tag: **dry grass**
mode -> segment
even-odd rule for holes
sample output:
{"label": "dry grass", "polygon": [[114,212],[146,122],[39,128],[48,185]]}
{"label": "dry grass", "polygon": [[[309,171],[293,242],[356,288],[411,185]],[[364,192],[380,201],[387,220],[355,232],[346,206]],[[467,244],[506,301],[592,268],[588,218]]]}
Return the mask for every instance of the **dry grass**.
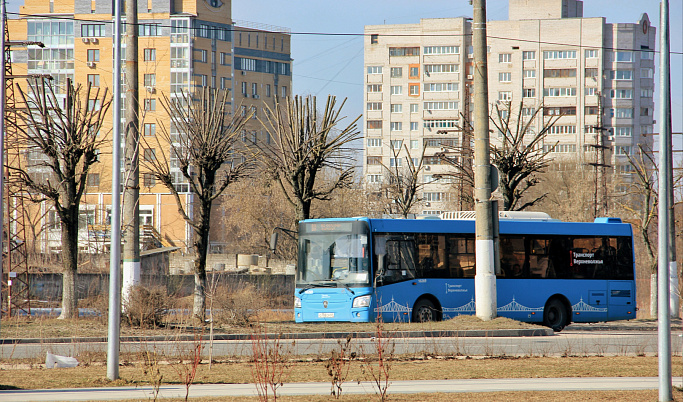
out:
{"label": "dry grass", "polygon": [[[69,320],[59,320],[55,318],[41,317],[32,318],[24,317],[12,317],[3,321],[1,337],[22,339],[33,338],[44,339],[62,337],[70,338],[79,337],[105,337],[107,333],[107,325],[106,320],[95,318],[85,318]],[[267,323],[269,331],[274,333],[337,332],[374,332],[376,328],[376,323],[311,323],[297,324],[292,321],[290,314],[268,310],[263,310],[253,317],[252,325],[225,325],[215,328],[215,333],[252,333],[254,323]],[[423,323],[385,323],[385,331],[434,331],[457,330],[486,330],[532,328],[545,328],[539,326],[500,317],[490,321],[483,321],[474,316],[460,316],[453,319],[441,322]],[[165,328],[149,329],[136,328],[126,325],[121,327],[121,336],[138,336],[142,335],[155,336],[178,336],[179,328],[175,325],[170,325]],[[167,324],[173,324],[184,321],[187,317],[169,316]],[[193,332],[187,331],[188,335]]]}
{"label": "dry grass", "polygon": [[[659,375],[657,357],[578,357],[550,358],[532,357],[528,358],[446,359],[408,360],[392,362],[391,380],[425,380],[493,378],[547,378],[572,377],[650,377]],[[115,385],[147,385],[142,362],[128,363],[120,368],[121,380],[112,384],[106,380],[106,366],[102,363],[68,369],[15,369],[7,366],[0,370],[0,379],[2,386],[23,389],[50,388],[76,388]],[[208,364],[201,364],[197,369],[196,384],[237,383],[252,383],[250,362],[215,362],[210,369]],[[324,382],[328,380],[326,362],[293,361],[287,382]],[[169,364],[160,364],[164,384],[182,384]],[[346,382],[369,380],[361,372],[359,362],[353,362]],[[680,359],[675,360],[673,370],[675,376],[681,375]]]}
{"label": "dry grass", "polygon": [[[427,393],[405,394],[390,394],[390,401],[409,402],[419,401],[424,402],[437,402],[457,400],[466,402],[470,401],[475,402],[486,401],[497,402],[520,401],[544,402],[553,401],[565,401],[570,400],[574,402],[595,401],[658,401],[658,390],[648,390],[646,391],[564,391],[560,392],[550,391],[526,392],[493,392],[471,393]],[[278,400],[284,402],[322,402],[330,400],[331,396],[278,396]],[[218,398],[193,398],[192,401],[201,402],[221,402],[225,401],[236,402],[246,402],[259,401],[256,397],[222,397]],[[342,395],[339,401],[352,402],[365,402],[369,400],[370,395]],[[675,388],[673,393],[674,401],[683,401],[683,392]],[[184,399],[163,399],[167,401],[181,401]]]}

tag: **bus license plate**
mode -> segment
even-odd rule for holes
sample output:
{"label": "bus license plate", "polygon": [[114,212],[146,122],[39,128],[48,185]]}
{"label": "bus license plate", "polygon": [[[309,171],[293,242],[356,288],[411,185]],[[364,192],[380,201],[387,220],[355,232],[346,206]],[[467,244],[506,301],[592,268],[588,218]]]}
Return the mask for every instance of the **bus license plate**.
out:
{"label": "bus license plate", "polygon": [[318,313],[318,318],[334,318],[334,314],[333,312],[330,312],[326,313]]}

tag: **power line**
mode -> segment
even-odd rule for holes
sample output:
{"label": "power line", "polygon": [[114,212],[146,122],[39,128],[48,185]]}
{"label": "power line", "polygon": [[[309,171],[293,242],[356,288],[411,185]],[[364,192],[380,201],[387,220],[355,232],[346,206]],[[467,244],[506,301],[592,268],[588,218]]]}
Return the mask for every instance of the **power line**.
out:
{"label": "power line", "polygon": [[[434,33],[406,33],[402,34],[396,33],[389,34],[322,32],[296,32],[274,31],[261,31],[264,32],[281,34],[307,36],[352,37],[368,37],[372,35],[377,35],[387,37],[437,37],[472,36],[471,33],[447,33],[442,34]],[[626,48],[602,46],[599,47],[579,44],[545,41],[493,36],[488,35],[487,38],[520,42],[564,46],[569,46],[581,48],[594,49],[599,48],[603,50],[614,51],[628,51],[637,52],[660,53],[655,49],[644,49]],[[63,20],[85,22],[90,22],[102,24],[113,24],[113,21],[85,19],[63,16],[51,16],[32,14],[13,13],[7,12],[16,16],[52,20]],[[147,23],[141,22],[135,25],[142,26],[153,25],[164,28],[176,28],[169,25],[152,22]],[[245,32],[250,33],[255,31],[252,29],[240,29],[232,25],[226,29],[229,32]],[[216,27],[208,26],[207,28],[201,27],[183,27],[182,29],[197,31],[207,29],[210,31],[216,31]],[[670,51],[670,54],[679,55],[683,55],[683,51]]]}

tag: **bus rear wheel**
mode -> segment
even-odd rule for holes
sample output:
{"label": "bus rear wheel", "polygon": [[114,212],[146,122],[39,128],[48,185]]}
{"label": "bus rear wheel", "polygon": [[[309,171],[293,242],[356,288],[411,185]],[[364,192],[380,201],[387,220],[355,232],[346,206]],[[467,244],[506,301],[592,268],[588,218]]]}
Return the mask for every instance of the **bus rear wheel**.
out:
{"label": "bus rear wheel", "polygon": [[436,308],[432,302],[426,299],[420,299],[415,305],[412,312],[413,322],[421,322],[438,321],[438,313]]}
{"label": "bus rear wheel", "polygon": [[551,328],[555,332],[560,332],[568,323],[568,315],[567,310],[565,306],[560,300],[556,299],[551,299],[547,304],[544,310],[544,325]]}

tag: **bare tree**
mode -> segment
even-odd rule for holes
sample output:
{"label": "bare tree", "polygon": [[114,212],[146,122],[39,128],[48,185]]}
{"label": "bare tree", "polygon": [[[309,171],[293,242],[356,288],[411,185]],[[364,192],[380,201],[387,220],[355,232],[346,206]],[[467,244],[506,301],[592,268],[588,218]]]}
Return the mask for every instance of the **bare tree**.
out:
{"label": "bare tree", "polygon": [[399,162],[399,154],[402,148],[390,146],[394,161],[393,165],[387,166],[383,164],[386,180],[382,187],[383,191],[391,202],[387,203],[384,209],[386,213],[393,214],[399,214],[405,217],[422,201],[419,197],[418,193],[425,183],[419,181],[419,174],[423,170],[424,156],[424,147],[421,155],[417,162],[413,159],[407,145],[403,144],[405,152],[406,166]]}
{"label": "bare tree", "polygon": [[527,117],[523,115],[524,108],[521,101],[514,120],[510,101],[502,108],[496,103],[494,115],[489,118],[495,128],[503,137],[500,145],[491,144],[491,161],[498,169],[500,177],[499,188],[503,198],[503,211],[516,210],[520,211],[533,206],[546,197],[547,193],[540,194],[523,203],[521,201],[527,191],[538,184],[540,179],[536,174],[542,172],[548,167],[550,159],[548,155],[556,145],[544,148],[541,146],[545,140],[551,128],[561,116],[559,115],[549,117],[548,121],[543,121],[542,127],[538,132],[534,132],[533,128],[537,115],[544,110],[543,106],[535,109],[531,115]]}
{"label": "bare tree", "polygon": [[[185,94],[181,97],[173,98],[164,95],[161,104],[170,117],[170,123],[178,131],[176,136],[161,122],[161,134],[155,137],[156,143],[153,149],[145,138],[141,161],[142,166],[169,190],[175,198],[179,214],[193,228],[195,236],[193,242],[195,256],[194,269],[195,284],[194,289],[193,316],[203,322],[205,316],[207,279],[206,274],[206,262],[209,240],[212,204],[228,186],[248,174],[253,167],[254,156],[246,146],[240,146],[239,135],[251,114],[229,116],[230,98],[228,92],[204,87],[196,95]],[[189,205],[184,204],[175,186],[174,175],[170,168],[170,159],[171,155],[177,161],[181,175],[189,184],[190,191],[196,196],[196,203]],[[171,148],[168,154],[163,150],[167,147]],[[192,214],[188,211],[193,208]]]}
{"label": "bare tree", "polygon": [[[112,100],[105,89],[101,95],[99,89],[94,91],[89,84],[86,89],[80,85],[74,86],[70,79],[66,81],[64,98],[58,98],[52,85],[43,79],[29,82],[28,94],[19,85],[17,88],[25,108],[18,110],[20,123],[12,124],[17,131],[21,147],[25,149],[29,157],[25,168],[7,167],[14,171],[16,177],[28,191],[32,202],[50,201],[59,219],[61,232],[63,275],[62,311],[59,318],[78,318],[75,284],[78,263],[78,240],[80,203],[87,185],[87,179],[90,167],[99,161],[99,149],[106,139],[106,135],[100,132],[104,118]],[[49,173],[47,179],[37,173]]]}
{"label": "bare tree", "polygon": [[[358,117],[345,127],[339,128],[340,123],[346,118],[340,114],[346,101],[345,99],[337,109],[335,96],[328,96],[323,114],[318,113],[316,96],[300,97],[277,99],[274,108],[266,107],[266,119],[263,124],[274,141],[274,145],[262,144],[263,158],[266,168],[281,187],[288,201],[295,208],[295,218],[297,222],[310,218],[312,200],[328,200],[335,189],[346,187],[353,181],[353,160],[349,143],[359,138],[361,134],[357,126]],[[335,179],[322,184],[315,179],[324,168],[338,173]]]}
{"label": "bare tree", "polygon": [[[627,184],[627,191],[622,197],[616,198],[616,203],[635,219],[633,223],[639,233],[645,247],[648,263],[648,271],[656,284],[658,257],[656,247],[656,237],[654,240],[653,225],[657,223],[658,211],[658,173],[652,151],[639,144],[637,154],[628,156],[628,160],[632,170],[634,180]],[[650,297],[650,310],[651,316],[657,316],[657,286],[651,286],[652,291]]]}

